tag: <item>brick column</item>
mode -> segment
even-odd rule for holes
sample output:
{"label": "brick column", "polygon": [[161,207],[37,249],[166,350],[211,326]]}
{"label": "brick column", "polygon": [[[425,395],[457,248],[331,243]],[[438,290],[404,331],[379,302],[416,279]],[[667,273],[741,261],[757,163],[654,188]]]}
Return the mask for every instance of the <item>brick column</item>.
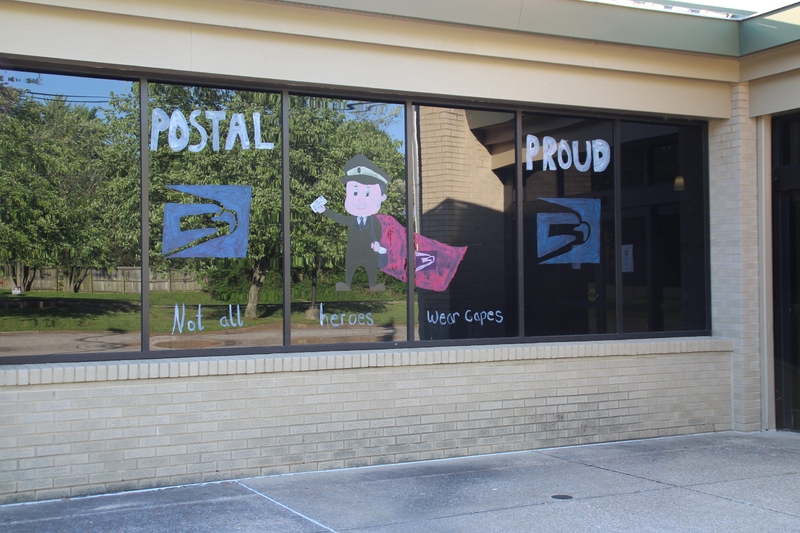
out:
{"label": "brick column", "polygon": [[731,101],[731,118],[727,120],[712,120],[709,124],[710,220],[712,311],[712,325],[714,335],[731,339],[734,343],[731,364],[733,429],[743,431],[761,430],[758,267],[757,140],[756,120],[749,117],[749,88],[747,83],[732,84]]}

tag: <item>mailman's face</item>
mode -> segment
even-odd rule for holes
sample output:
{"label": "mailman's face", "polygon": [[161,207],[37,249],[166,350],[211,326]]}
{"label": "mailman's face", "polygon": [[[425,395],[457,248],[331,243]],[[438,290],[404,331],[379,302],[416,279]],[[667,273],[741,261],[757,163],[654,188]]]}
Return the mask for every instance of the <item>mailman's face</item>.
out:
{"label": "mailman's face", "polygon": [[375,184],[366,185],[355,181],[347,181],[346,186],[345,210],[353,216],[369,216],[378,213],[382,202],[386,200],[386,195],[381,193],[381,189],[379,185]]}

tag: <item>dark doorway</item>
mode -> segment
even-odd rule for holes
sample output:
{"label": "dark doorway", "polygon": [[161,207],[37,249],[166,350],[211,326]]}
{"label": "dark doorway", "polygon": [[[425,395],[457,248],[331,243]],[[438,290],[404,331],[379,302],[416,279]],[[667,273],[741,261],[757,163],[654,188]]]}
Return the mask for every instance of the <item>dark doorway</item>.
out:
{"label": "dark doorway", "polygon": [[774,333],[775,349],[776,419],[778,429],[800,430],[800,115],[775,120],[773,133],[775,142],[773,156],[774,174],[773,191],[774,275],[775,329]]}

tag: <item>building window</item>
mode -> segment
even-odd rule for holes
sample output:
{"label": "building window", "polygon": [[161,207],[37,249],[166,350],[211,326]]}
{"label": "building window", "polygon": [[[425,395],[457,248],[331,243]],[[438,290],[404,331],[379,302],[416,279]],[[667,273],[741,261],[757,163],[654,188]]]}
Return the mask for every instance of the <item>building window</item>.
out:
{"label": "building window", "polygon": [[216,88],[150,83],[149,88],[149,237],[150,297],[149,315],[150,350],[282,345],[282,228],[280,94],[239,91]]}
{"label": "building window", "polygon": [[[404,231],[406,223],[405,112],[403,104],[298,96],[290,96],[289,146],[291,189],[291,272],[292,288],[291,341],[292,345],[405,341],[407,337],[407,293],[404,279],[405,251],[387,242],[393,229]],[[394,245],[405,244],[401,236],[392,234]]]}
{"label": "building window", "polygon": [[622,254],[623,332],[691,331],[705,329],[707,307],[705,262],[705,181],[702,131],[701,127],[652,124],[623,121],[621,125],[622,239]]}
{"label": "building window", "polygon": [[525,249],[525,335],[530,336],[553,336],[616,333],[615,226],[615,198],[613,154],[614,140],[614,125],[613,121],[525,113],[522,117],[522,128],[526,149],[523,198]]}
{"label": "building window", "polygon": [[297,92],[248,90],[171,83],[135,82],[2,71],[0,142],[0,362],[171,356],[320,349],[334,344],[343,348],[528,341],[571,338],[619,338],[629,335],[700,334],[709,332],[706,135],[702,124],[549,113],[509,108],[472,108],[394,100],[368,100]]}
{"label": "building window", "polygon": [[66,354],[91,353],[100,359],[114,353],[140,350],[141,330],[140,183],[139,152],[139,90],[134,82],[0,70],[0,271],[0,357],[56,354],[56,360]]}
{"label": "building window", "polygon": [[415,264],[420,340],[431,340],[509,337],[517,335],[516,252],[516,231],[513,199],[516,153],[514,113],[425,106],[415,108],[417,116],[419,155],[419,179],[414,188],[416,199],[415,221],[422,238],[417,238]]}

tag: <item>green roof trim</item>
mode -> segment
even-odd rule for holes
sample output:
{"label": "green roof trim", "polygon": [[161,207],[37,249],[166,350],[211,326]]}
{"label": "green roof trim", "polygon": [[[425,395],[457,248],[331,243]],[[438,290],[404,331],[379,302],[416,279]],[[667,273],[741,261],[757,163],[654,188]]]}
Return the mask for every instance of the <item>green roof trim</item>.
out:
{"label": "green roof trim", "polygon": [[800,5],[796,4],[786,8],[746,19],[740,22],[740,55],[747,55],[800,40]]}
{"label": "green roof trim", "polygon": [[[800,40],[800,2],[773,12],[739,20],[714,18],[626,7],[579,0],[291,0],[281,0],[289,3],[488,28],[629,45],[738,57]],[[676,3],[695,6],[703,4]],[[797,24],[785,21],[797,19]],[[725,10],[708,7],[717,11]]]}

